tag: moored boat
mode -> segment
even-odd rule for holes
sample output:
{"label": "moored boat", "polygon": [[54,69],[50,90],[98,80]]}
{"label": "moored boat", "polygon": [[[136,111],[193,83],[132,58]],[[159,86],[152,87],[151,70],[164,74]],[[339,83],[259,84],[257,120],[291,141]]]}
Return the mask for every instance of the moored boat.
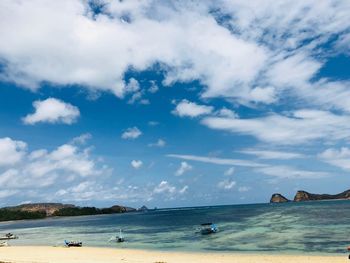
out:
{"label": "moored boat", "polygon": [[18,236],[15,235],[11,233],[8,233],[4,236],[0,237],[0,240],[5,240],[18,239]]}
{"label": "moored boat", "polygon": [[120,228],[119,234],[120,235],[116,236],[116,240],[119,244],[120,243],[125,241],[124,237],[122,233],[122,231]]}
{"label": "moored boat", "polygon": [[120,228],[119,233],[119,235],[114,236],[116,237],[111,237],[109,240],[109,242],[114,242],[121,243],[125,241],[124,234],[123,236],[122,231]]}
{"label": "moored boat", "polygon": [[218,226],[217,228],[216,224],[212,223],[203,223],[202,225],[201,223],[201,228],[200,232],[202,235],[206,235],[211,234],[218,232]]}
{"label": "moored boat", "polygon": [[3,247],[8,246],[8,243],[5,241],[1,242],[0,243],[0,247]]}
{"label": "moored boat", "polygon": [[69,247],[82,247],[82,242],[80,241],[65,241],[67,240],[64,241],[66,246]]}

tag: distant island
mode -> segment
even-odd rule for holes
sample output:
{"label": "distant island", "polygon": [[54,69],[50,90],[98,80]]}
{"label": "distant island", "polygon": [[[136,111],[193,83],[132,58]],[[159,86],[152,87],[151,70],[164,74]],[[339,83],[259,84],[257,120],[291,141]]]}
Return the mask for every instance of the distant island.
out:
{"label": "distant island", "polygon": [[42,219],[47,217],[60,216],[77,216],[88,215],[109,214],[122,213],[138,211],[138,210],[133,208],[117,205],[107,208],[85,207],[81,207],[70,204],[52,203],[34,203],[32,204],[24,204],[16,206],[9,207],[5,207],[0,209],[0,221],[6,221],[28,219]]}
{"label": "distant island", "polygon": [[350,190],[347,190],[341,193],[333,195],[329,194],[315,194],[300,190],[301,191],[297,191],[296,196],[295,194],[294,200],[290,200],[278,193],[276,193],[271,196],[270,203],[279,203],[292,202],[292,201],[296,202],[311,201],[332,200],[341,200],[350,199]]}

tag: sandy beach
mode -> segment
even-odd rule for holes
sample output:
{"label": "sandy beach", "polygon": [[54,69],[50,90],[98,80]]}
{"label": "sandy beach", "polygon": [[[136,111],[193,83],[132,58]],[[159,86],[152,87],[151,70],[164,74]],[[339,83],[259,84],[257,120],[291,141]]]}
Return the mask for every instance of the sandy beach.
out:
{"label": "sandy beach", "polygon": [[4,247],[0,248],[0,263],[78,263],[104,263],[117,262],[136,263],[177,263],[182,262],[205,263],[297,263],[337,263],[348,261],[347,254],[331,256],[295,255],[271,255],[223,253],[198,253],[176,252],[167,252],[123,249],[99,248],[86,247],[80,248],[48,247],[26,247],[19,246],[15,247]]}

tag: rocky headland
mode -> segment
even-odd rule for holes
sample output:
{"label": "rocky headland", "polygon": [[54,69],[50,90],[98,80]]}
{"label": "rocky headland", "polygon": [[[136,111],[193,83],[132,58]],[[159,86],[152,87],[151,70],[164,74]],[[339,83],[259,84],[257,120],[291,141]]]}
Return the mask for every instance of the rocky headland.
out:
{"label": "rocky headland", "polygon": [[[310,193],[306,191],[300,190],[301,191],[297,191],[293,200],[295,202],[313,201],[332,200],[343,200],[350,199],[350,190],[347,190],[341,193],[332,195],[330,194],[316,194]],[[287,202],[291,201],[289,200],[282,195],[278,193],[274,193],[276,194],[273,194],[270,200],[270,203],[277,203]]]}
{"label": "rocky headland", "polygon": [[283,203],[291,201],[289,200],[285,197],[282,195],[278,193],[274,193],[276,194],[273,194],[270,200],[270,203]]}
{"label": "rocky headland", "polygon": [[121,213],[132,212],[136,211],[136,209],[124,206],[117,205],[107,208],[85,207],[81,207],[70,204],[54,203],[32,203],[28,204],[23,204],[16,206],[0,208],[0,221],[18,220],[25,219],[40,219],[48,217],[57,216],[74,216],[89,215],[108,214]]}

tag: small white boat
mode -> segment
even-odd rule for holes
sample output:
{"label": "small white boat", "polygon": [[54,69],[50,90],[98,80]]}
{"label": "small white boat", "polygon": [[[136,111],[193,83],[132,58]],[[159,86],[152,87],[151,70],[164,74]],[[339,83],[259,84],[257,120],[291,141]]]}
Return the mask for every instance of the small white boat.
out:
{"label": "small white boat", "polygon": [[4,236],[0,237],[0,240],[5,240],[18,239],[18,236],[15,235],[11,233],[8,233]]}
{"label": "small white boat", "polygon": [[121,243],[125,241],[125,239],[122,233],[122,232],[121,228],[119,231],[119,235],[114,236],[116,237],[111,237],[109,240],[109,242],[116,242]]}
{"label": "small white boat", "polygon": [[124,242],[125,241],[124,237],[122,233],[122,231],[120,228],[119,234],[120,235],[116,237],[116,241],[119,243]]}
{"label": "small white boat", "polygon": [[202,235],[207,235],[211,234],[219,232],[218,231],[218,226],[217,228],[216,224],[212,223],[204,223],[202,224],[201,225],[201,229],[200,231]]}
{"label": "small white boat", "polygon": [[80,241],[69,241],[65,240],[64,242],[66,247],[82,247],[82,242]]}
{"label": "small white boat", "polygon": [[8,246],[8,243],[5,241],[1,242],[0,243],[0,247],[4,247]]}

